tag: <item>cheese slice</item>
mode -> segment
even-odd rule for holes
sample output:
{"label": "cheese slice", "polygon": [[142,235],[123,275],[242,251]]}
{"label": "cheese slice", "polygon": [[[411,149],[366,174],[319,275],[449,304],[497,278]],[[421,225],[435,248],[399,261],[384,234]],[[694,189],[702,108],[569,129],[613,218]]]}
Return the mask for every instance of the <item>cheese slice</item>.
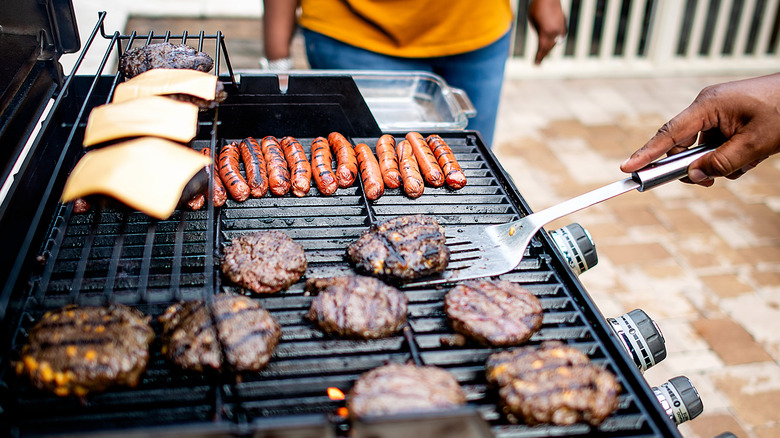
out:
{"label": "cheese slice", "polygon": [[152,69],[116,86],[112,102],[117,103],[148,96],[172,94],[188,94],[206,100],[214,100],[216,96],[217,77],[212,74],[190,69]]}
{"label": "cheese slice", "polygon": [[150,96],[119,103],[112,103],[96,107],[91,112],[88,120],[83,142],[85,147],[109,141],[132,137],[147,136],[155,136],[186,143],[192,140],[196,136],[198,116],[198,107],[191,103],[176,101],[168,98],[156,96]]}
{"label": "cheese slice", "polygon": [[166,219],[173,213],[188,182],[202,169],[210,163],[211,159],[192,149],[167,140],[151,137],[145,137],[87,152],[76,165],[66,182],[61,201],[66,202],[86,196],[100,194],[112,197],[128,206],[158,219]]}

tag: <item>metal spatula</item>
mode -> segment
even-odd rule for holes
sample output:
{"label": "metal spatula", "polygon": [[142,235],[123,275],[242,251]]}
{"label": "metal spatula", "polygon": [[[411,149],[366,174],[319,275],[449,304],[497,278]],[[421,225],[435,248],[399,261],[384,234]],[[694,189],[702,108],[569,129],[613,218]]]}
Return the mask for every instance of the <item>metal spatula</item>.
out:
{"label": "metal spatula", "polygon": [[445,228],[447,243],[452,252],[451,262],[444,273],[418,281],[407,283],[403,287],[426,286],[483,277],[496,276],[513,270],[521,261],[526,249],[533,237],[543,226],[551,221],[635,189],[641,192],[665,183],[685,177],[687,173],[687,167],[694,161],[713,149],[707,146],[699,146],[676,155],[659,160],[632,174],[630,178],[615,182],[558,204],[510,223],[485,227],[477,225],[473,225]]}

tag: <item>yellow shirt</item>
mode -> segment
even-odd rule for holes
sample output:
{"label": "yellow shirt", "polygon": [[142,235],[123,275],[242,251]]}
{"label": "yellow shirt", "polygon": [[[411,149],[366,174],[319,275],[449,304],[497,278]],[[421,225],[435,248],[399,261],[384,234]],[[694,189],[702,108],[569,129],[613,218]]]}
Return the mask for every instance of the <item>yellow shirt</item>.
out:
{"label": "yellow shirt", "polygon": [[486,46],[496,41],[511,28],[513,16],[509,0],[301,0],[302,15],[299,22],[301,26],[348,44],[379,53],[395,56],[412,58],[445,56],[469,52]]}

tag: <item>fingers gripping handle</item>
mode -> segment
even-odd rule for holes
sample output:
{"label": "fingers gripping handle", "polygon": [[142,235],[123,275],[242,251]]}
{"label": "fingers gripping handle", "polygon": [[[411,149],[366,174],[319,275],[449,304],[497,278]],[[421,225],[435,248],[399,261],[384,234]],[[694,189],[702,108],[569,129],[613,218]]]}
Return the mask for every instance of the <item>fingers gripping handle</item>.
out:
{"label": "fingers gripping handle", "polygon": [[667,157],[650,164],[644,168],[632,173],[632,179],[641,185],[636,189],[641,192],[680,178],[687,176],[687,170],[689,165],[698,158],[712,151],[714,147],[705,145],[701,145],[694,148],[689,149],[681,153]]}

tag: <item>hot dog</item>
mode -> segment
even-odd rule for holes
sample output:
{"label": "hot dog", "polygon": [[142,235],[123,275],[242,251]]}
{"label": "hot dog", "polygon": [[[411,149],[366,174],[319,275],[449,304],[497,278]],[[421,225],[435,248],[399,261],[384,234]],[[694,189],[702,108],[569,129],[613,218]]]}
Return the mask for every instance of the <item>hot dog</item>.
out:
{"label": "hot dog", "polygon": [[331,195],[336,192],[338,185],[335,174],[332,169],[332,158],[329,145],[327,139],[323,137],[318,137],[312,142],[311,149],[311,154],[312,158],[311,165],[314,179],[320,193],[326,196]]}
{"label": "hot dog", "polygon": [[430,148],[421,134],[414,132],[408,132],[406,138],[410,143],[421,172],[424,177],[426,182],[435,187],[439,187],[443,185],[445,181],[444,174]]}
{"label": "hot dog", "polygon": [[427,137],[426,141],[432,151],[444,173],[445,177],[445,181],[448,186],[454,189],[459,189],[465,186],[467,182],[465,175],[455,157],[451,149],[440,136],[435,134]]}
{"label": "hot dog", "polygon": [[376,154],[378,158],[378,163],[382,174],[384,185],[389,188],[397,188],[401,186],[401,176],[398,167],[398,161],[396,155],[395,148],[396,144],[393,135],[385,134],[378,139],[376,146]]}
{"label": "hot dog", "polygon": [[353,148],[349,141],[344,136],[337,132],[333,132],[328,135],[328,140],[337,160],[337,164],[336,177],[339,187],[343,188],[350,187],[354,182],[357,176],[357,162],[355,153]]}
{"label": "hot dog", "polygon": [[306,156],[302,145],[293,137],[287,136],[282,139],[281,143],[288,166],[291,177],[291,185],[293,194],[298,197],[302,197],[306,195],[310,189],[312,171],[311,166]]}
{"label": "hot dog", "polygon": [[272,136],[265,136],[261,142],[261,146],[266,163],[269,182],[269,189],[274,195],[281,196],[285,195],[290,189],[290,176],[286,159],[285,159],[280,145],[277,139]]}
{"label": "hot dog", "polygon": [[399,160],[399,169],[402,179],[404,192],[411,198],[416,198],[422,195],[424,190],[424,182],[419,170],[416,160],[412,152],[410,143],[406,140],[403,140],[397,144],[397,152]]}
{"label": "hot dog", "polygon": [[250,196],[250,189],[246,181],[239,171],[239,146],[234,142],[224,145],[219,155],[219,175],[232,198],[240,202],[244,201]]}
{"label": "hot dog", "polygon": [[363,143],[359,143],[355,147],[364,193],[369,200],[375,200],[382,196],[384,192],[384,184],[379,164],[370,147]]}
{"label": "hot dog", "polygon": [[268,187],[268,180],[265,160],[263,156],[262,148],[255,138],[251,137],[246,137],[240,144],[241,157],[244,163],[247,178],[247,182],[250,188],[250,194],[254,197],[262,197],[267,193]]}
{"label": "hot dog", "polygon": [[187,206],[192,210],[194,211],[198,210],[204,206],[205,202],[205,195],[202,193],[198,193],[200,194],[195,195],[192,199],[187,202]]}
{"label": "hot dog", "polygon": [[[220,207],[224,205],[227,199],[227,192],[224,185],[222,179],[216,174],[214,178],[213,189],[213,202],[215,207]],[[201,153],[208,157],[211,157],[211,149],[207,147],[201,150]],[[215,165],[211,165],[206,167],[207,174],[211,175],[210,174],[212,168],[213,169]]]}

